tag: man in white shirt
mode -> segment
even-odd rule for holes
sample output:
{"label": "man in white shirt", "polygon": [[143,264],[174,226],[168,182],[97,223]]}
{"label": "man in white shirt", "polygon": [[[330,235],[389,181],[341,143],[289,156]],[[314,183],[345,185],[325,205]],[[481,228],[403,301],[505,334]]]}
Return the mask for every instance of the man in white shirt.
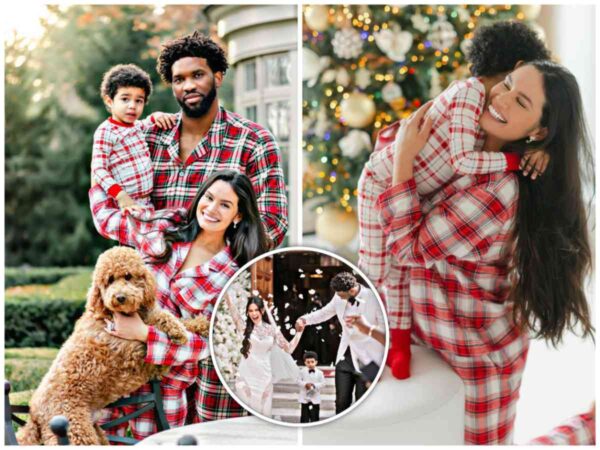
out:
{"label": "man in white shirt", "polygon": [[320,392],[321,387],[324,385],[325,381],[324,375],[322,371],[316,368],[318,359],[316,352],[310,351],[306,351],[303,356],[305,367],[301,368],[297,382],[300,388],[299,395],[299,402],[301,405],[301,423],[308,423],[320,421],[320,405],[321,401]]}
{"label": "man in white shirt", "polygon": [[336,314],[342,328],[342,335],[336,359],[335,383],[336,387],[336,415],[352,405],[353,393],[356,401],[367,391],[366,382],[373,380],[366,377],[365,373],[373,374],[373,369],[381,366],[384,355],[384,346],[376,340],[372,338],[371,333],[364,334],[349,325],[345,319],[351,316],[363,315],[372,326],[371,331],[377,327],[385,327],[382,309],[373,291],[357,282],[356,278],[349,272],[340,272],[331,280],[331,287],[336,293],[330,302],[322,308],[299,318],[296,322],[296,330],[301,331],[307,325],[315,325],[328,320]]}

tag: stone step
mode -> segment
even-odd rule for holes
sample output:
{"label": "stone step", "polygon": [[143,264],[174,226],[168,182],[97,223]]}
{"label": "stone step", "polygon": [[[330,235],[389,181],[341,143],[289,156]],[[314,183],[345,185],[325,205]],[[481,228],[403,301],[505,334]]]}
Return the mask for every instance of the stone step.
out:
{"label": "stone step", "polygon": [[[276,420],[278,420],[289,423],[300,423],[300,408],[299,406],[296,408],[272,408],[272,417]],[[324,409],[321,407],[319,416],[320,420],[324,420],[335,415],[335,409]]]}

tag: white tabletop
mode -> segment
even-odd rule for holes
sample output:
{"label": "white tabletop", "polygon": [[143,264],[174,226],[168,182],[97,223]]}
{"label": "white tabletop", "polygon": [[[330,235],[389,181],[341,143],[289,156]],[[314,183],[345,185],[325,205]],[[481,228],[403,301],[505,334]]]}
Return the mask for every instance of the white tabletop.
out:
{"label": "white tabletop", "polygon": [[222,420],[201,423],[168,430],[153,435],[143,441],[138,445],[174,445],[183,435],[192,435],[196,440],[198,445],[297,445],[299,441],[299,429],[285,426],[279,426],[255,417],[250,416],[245,417]]}

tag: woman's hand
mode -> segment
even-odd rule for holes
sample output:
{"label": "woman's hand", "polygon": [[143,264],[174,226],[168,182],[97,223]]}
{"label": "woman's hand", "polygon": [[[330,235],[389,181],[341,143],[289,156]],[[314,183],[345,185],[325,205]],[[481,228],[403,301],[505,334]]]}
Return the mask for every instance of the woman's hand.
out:
{"label": "woman's hand", "polygon": [[408,118],[402,121],[394,143],[395,149],[394,159],[393,182],[394,185],[407,181],[413,177],[413,163],[415,158],[425,145],[429,137],[433,121],[429,116],[425,117],[427,112],[433,103],[430,101],[423,105]]}
{"label": "woman's hand", "polygon": [[118,312],[114,312],[113,317],[114,323],[105,318],[105,321],[107,325],[106,330],[108,333],[116,337],[128,340],[134,340],[142,342],[147,342],[148,336],[148,327],[142,320],[137,312],[129,316]]}

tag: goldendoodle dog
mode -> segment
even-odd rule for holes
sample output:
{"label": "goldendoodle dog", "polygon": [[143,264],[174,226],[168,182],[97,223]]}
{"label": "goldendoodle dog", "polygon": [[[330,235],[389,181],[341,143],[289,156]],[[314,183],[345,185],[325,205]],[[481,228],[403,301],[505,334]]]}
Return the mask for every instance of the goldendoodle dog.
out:
{"label": "goldendoodle dog", "polygon": [[[156,287],[154,277],[135,250],[124,247],[115,247],[105,252],[98,258],[87,300],[85,312],[77,322],[73,333],[63,345],[48,372],[33,395],[30,404],[30,419],[17,435],[20,445],[57,445],[57,441],[48,424],[54,415],[65,415],[69,421],[68,437],[72,445],[109,445],[104,432],[92,422],[93,413],[121,397],[134,391],[154,377],[160,376],[169,368],[145,363],[146,344],[113,336],[106,331],[105,319],[111,319],[113,311],[128,314],[137,312],[146,324],[153,325],[168,335],[174,343],[183,344],[187,342],[186,326],[171,314],[160,309],[155,300]],[[189,330],[208,336],[208,321],[201,316],[187,324]]]}

